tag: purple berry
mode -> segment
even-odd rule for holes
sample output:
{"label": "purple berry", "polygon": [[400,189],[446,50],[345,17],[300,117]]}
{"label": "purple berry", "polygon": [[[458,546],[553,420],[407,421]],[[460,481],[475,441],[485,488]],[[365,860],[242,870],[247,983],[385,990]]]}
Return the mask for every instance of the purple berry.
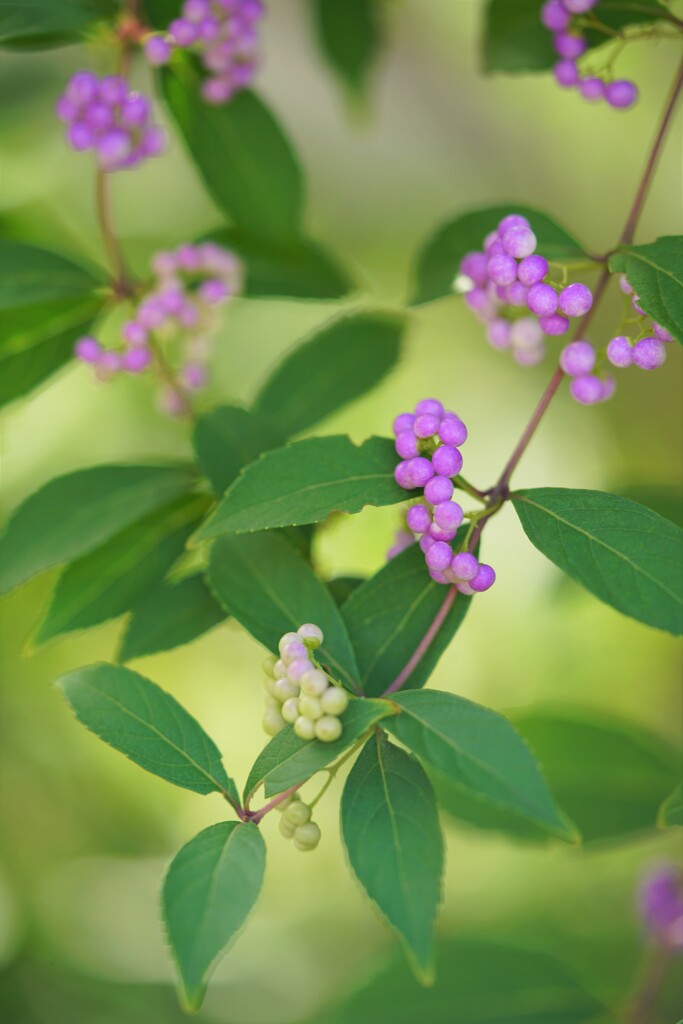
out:
{"label": "purple berry", "polygon": [[631,365],[633,361],[631,345],[629,339],[625,336],[616,336],[610,340],[607,346],[606,353],[608,359],[611,364],[620,368],[625,368]]}
{"label": "purple berry", "polygon": [[190,21],[196,23],[200,22],[211,13],[211,0],[185,0],[183,7],[183,15]]}
{"label": "purple berry", "polygon": [[618,80],[608,83],[605,87],[605,97],[610,106],[616,109],[626,109],[634,105],[638,97],[638,90],[635,84],[628,80]]}
{"label": "purple berry", "polygon": [[473,579],[476,575],[479,568],[479,564],[477,558],[472,554],[468,552],[461,552],[453,556],[450,565],[451,572],[456,580],[463,582],[467,582]]}
{"label": "purple berry", "polygon": [[554,76],[558,84],[564,88],[570,88],[576,86],[581,78],[575,60],[563,59],[554,64]]}
{"label": "purple berry", "polygon": [[144,48],[145,55],[149,63],[153,66],[161,66],[167,63],[170,59],[172,51],[171,45],[160,35],[156,35],[149,38],[146,42]]}
{"label": "purple berry", "polygon": [[584,375],[572,379],[570,387],[570,391],[573,398],[581,404],[588,405],[596,404],[602,400],[603,390],[603,385],[601,380],[597,376],[591,375]]}
{"label": "purple berry", "polygon": [[98,369],[105,376],[110,376],[117,372],[121,369],[122,363],[121,354],[110,350],[104,350],[101,354],[98,363]]}
{"label": "purple berry", "polygon": [[572,15],[576,15],[585,13],[597,5],[598,0],[562,0],[563,5],[568,12]]}
{"label": "purple berry", "polygon": [[459,582],[455,584],[458,592],[468,596],[473,596],[474,592],[468,583]]}
{"label": "purple berry", "polygon": [[450,565],[452,557],[452,551],[450,545],[446,542],[440,541],[436,541],[429,549],[426,554],[425,559],[428,566],[432,569],[442,571]]}
{"label": "purple berry", "polygon": [[594,76],[590,76],[580,80],[579,85],[579,90],[581,94],[586,100],[593,101],[601,99],[605,96],[605,86],[602,80]]}
{"label": "purple berry", "polygon": [[517,226],[511,228],[503,235],[502,240],[505,251],[508,255],[516,259],[521,259],[529,256],[534,253],[537,243],[537,239],[530,227]]}
{"label": "purple berry", "polygon": [[97,150],[100,166],[105,171],[112,171],[120,168],[131,152],[131,140],[127,132],[122,129],[112,129],[103,136],[97,143]]}
{"label": "purple berry", "polygon": [[527,296],[527,306],[537,317],[550,317],[557,311],[558,305],[558,298],[557,294],[551,285],[543,283],[538,283],[529,288]]}
{"label": "purple berry", "polygon": [[653,332],[658,339],[665,343],[672,343],[674,339],[673,335],[665,328],[659,324],[653,321],[652,328],[653,326]]}
{"label": "purple berry", "polygon": [[466,441],[468,434],[466,426],[461,419],[452,413],[447,413],[441,423],[439,429],[439,438],[445,444],[459,447]]}
{"label": "purple berry", "polygon": [[445,574],[436,570],[429,569],[429,574],[433,581],[439,584],[447,584],[448,580]]}
{"label": "purple berry", "polygon": [[440,423],[440,418],[430,413],[423,413],[415,417],[413,428],[416,437],[423,439],[428,439],[432,437],[437,433]]}
{"label": "purple berry", "polygon": [[585,341],[574,341],[563,348],[560,357],[560,365],[565,374],[574,377],[589,374],[593,370],[596,360],[596,353],[591,344]]}
{"label": "purple berry", "polygon": [[510,323],[502,319],[498,318],[491,321],[487,328],[487,337],[490,343],[494,348],[501,349],[507,349],[510,345]]}
{"label": "purple berry", "polygon": [[512,256],[505,254],[491,256],[486,267],[490,279],[496,284],[503,286],[513,283],[517,278],[517,265],[515,260]]}
{"label": "purple berry", "polygon": [[83,151],[92,147],[96,141],[96,136],[92,129],[87,125],[81,122],[76,122],[70,126],[67,132],[67,139],[72,148],[77,151]]}
{"label": "purple berry", "polygon": [[541,9],[541,23],[551,32],[555,32],[564,31],[568,26],[571,20],[571,16],[561,0],[547,0]]}
{"label": "purple berry", "polygon": [[209,305],[215,305],[220,303],[227,298],[229,293],[226,285],[222,280],[214,279],[210,279],[203,282],[198,289],[198,293],[200,300]]}
{"label": "purple berry", "polygon": [[542,317],[539,320],[539,324],[542,330],[546,335],[553,336],[558,336],[564,333],[568,330],[570,324],[568,318],[559,314],[553,314],[555,315]]}
{"label": "purple berry", "polygon": [[178,47],[184,48],[192,45],[197,40],[197,28],[193,23],[182,17],[171,22],[168,28],[169,32]]}
{"label": "purple berry", "polygon": [[424,457],[417,457],[409,460],[408,464],[410,474],[415,482],[413,486],[418,487],[424,487],[427,483],[434,475],[434,470],[431,461]]}
{"label": "purple berry", "polygon": [[632,356],[633,364],[644,370],[653,370],[658,368],[665,361],[666,355],[666,349],[664,343],[659,339],[655,337],[647,337],[637,341],[632,350]]}
{"label": "purple berry", "polygon": [[219,105],[226,103],[231,97],[234,91],[234,86],[231,80],[226,77],[213,77],[205,80],[202,85],[201,92],[204,99],[209,103]]}
{"label": "purple berry", "polygon": [[415,416],[428,415],[436,417],[440,420],[444,414],[444,408],[441,402],[435,399],[423,399],[415,406]]}
{"label": "purple berry", "polygon": [[151,113],[151,105],[146,97],[135,93],[130,93],[125,99],[121,106],[120,117],[121,123],[127,127],[139,127],[145,125]]}
{"label": "purple berry", "polygon": [[587,45],[585,39],[581,36],[566,32],[557,32],[553,38],[553,43],[555,50],[560,57],[567,60],[576,60],[585,50]]}
{"label": "purple berry", "polygon": [[510,305],[520,307],[525,307],[527,302],[528,289],[520,280],[514,282],[505,289],[505,301]]}
{"label": "purple berry", "polygon": [[475,288],[466,293],[464,299],[469,308],[483,318],[487,319],[495,315],[496,311],[496,307],[493,302],[487,291],[481,288]]}
{"label": "purple berry", "polygon": [[415,533],[421,534],[427,532],[431,524],[432,520],[429,510],[425,505],[417,504],[408,509],[406,516],[406,522],[408,527]]}
{"label": "purple berry", "polygon": [[65,89],[64,96],[75,106],[82,109],[96,98],[98,90],[98,79],[94,74],[88,71],[82,71],[74,74],[69,81]]}
{"label": "purple berry", "polygon": [[449,500],[436,505],[434,509],[434,522],[440,527],[445,530],[457,530],[463,522],[463,511],[460,505],[456,502]]}
{"label": "purple berry", "polygon": [[409,459],[419,455],[419,443],[412,430],[406,430],[397,435],[395,443],[395,448],[398,455],[403,459]]}
{"label": "purple berry", "polygon": [[510,214],[503,218],[498,225],[497,236],[501,238],[511,229],[520,227],[523,228],[530,228],[529,221],[523,215],[515,214]]}
{"label": "purple berry", "polygon": [[536,349],[543,340],[543,333],[538,321],[532,317],[523,317],[514,322],[511,328],[511,343],[514,351]]}
{"label": "purple berry", "polygon": [[195,391],[205,387],[207,382],[207,372],[205,367],[197,363],[189,362],[182,368],[180,375],[183,385],[190,390]]}
{"label": "purple berry", "polygon": [[146,157],[158,156],[164,151],[166,143],[166,135],[164,130],[160,125],[152,124],[145,129],[141,143],[142,154]]}
{"label": "purple berry", "polygon": [[397,484],[402,488],[408,490],[412,490],[417,486],[413,478],[410,468],[410,460],[406,460],[398,463],[394,471],[394,478]]}
{"label": "purple berry", "polygon": [[85,337],[78,340],[75,346],[74,352],[77,357],[85,362],[92,363],[98,363],[102,353],[102,349],[98,341],[91,337]]}
{"label": "purple berry", "polygon": [[446,501],[450,500],[454,490],[454,483],[446,476],[435,476],[425,484],[424,490],[424,498],[432,505],[437,505]]}
{"label": "purple berry", "polygon": [[490,565],[481,563],[476,574],[468,583],[472,591],[479,593],[486,591],[492,586],[496,578],[495,572]]}
{"label": "purple berry", "polygon": [[527,367],[536,365],[543,360],[545,353],[545,345],[541,344],[533,348],[517,350],[513,354],[516,361],[519,365]]}
{"label": "purple berry", "polygon": [[488,281],[487,266],[488,260],[486,254],[482,252],[470,252],[462,259],[459,268],[460,273],[470,278],[475,285],[482,286],[486,285]]}
{"label": "purple berry", "polygon": [[683,882],[679,871],[674,868],[663,867],[650,874],[643,882],[639,895],[640,908],[643,919],[649,933],[659,944],[672,950],[683,950]]}
{"label": "purple berry", "polygon": [[463,458],[456,446],[442,445],[434,451],[432,458],[432,464],[436,473],[441,476],[450,477],[456,476],[462,468],[463,462]]}
{"label": "purple berry", "polygon": [[133,320],[126,323],[122,329],[122,336],[129,345],[136,346],[146,345],[147,339],[147,330],[137,321]]}
{"label": "purple berry", "polygon": [[137,319],[139,324],[148,330],[154,330],[160,327],[166,319],[166,313],[162,300],[158,297],[150,296],[139,305],[137,312]]}
{"label": "purple berry", "polygon": [[457,528],[445,528],[441,527],[434,521],[429,528],[429,535],[436,541],[449,542],[453,540],[457,532]]}
{"label": "purple berry", "polygon": [[83,115],[84,123],[97,134],[109,129],[114,125],[114,114],[111,108],[107,105],[103,103],[95,101],[88,105],[85,110]]}
{"label": "purple berry", "polygon": [[98,91],[99,98],[105,103],[111,106],[119,106],[124,100],[128,91],[128,85],[125,79],[120,76],[109,76],[104,78],[99,82]]}
{"label": "purple berry", "polygon": [[616,383],[614,377],[610,375],[606,377],[602,380],[602,388],[601,401],[607,401],[613,396],[616,390]]}
{"label": "purple berry", "polygon": [[633,293],[633,289],[629,283],[625,275],[621,274],[619,280],[619,287],[622,293],[630,297]]}
{"label": "purple berry", "polygon": [[539,255],[531,255],[522,259],[518,267],[518,277],[520,282],[524,285],[529,288],[541,282],[548,272],[549,267],[546,259]]}
{"label": "purple berry", "polygon": [[426,554],[434,544],[435,540],[430,534],[426,534],[421,537],[419,542],[419,546],[423,553]]}
{"label": "purple berry", "polygon": [[646,315],[639,303],[639,296],[634,293],[632,297],[631,302],[632,307],[638,314],[643,316]]}
{"label": "purple berry", "polygon": [[393,423],[393,430],[396,435],[408,430],[412,431],[415,416],[410,413],[402,413],[396,417]]}
{"label": "purple berry", "polygon": [[122,357],[122,368],[128,372],[137,373],[142,371],[148,366],[151,361],[151,353],[145,346],[129,349]]}

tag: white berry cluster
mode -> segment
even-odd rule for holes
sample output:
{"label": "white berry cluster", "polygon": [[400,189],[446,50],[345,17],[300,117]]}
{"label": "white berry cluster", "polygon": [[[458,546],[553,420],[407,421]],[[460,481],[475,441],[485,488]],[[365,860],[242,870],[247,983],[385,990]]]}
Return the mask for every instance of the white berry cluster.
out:
{"label": "white berry cluster", "polygon": [[285,633],[279,641],[280,659],[270,657],[264,662],[266,698],[266,707],[262,724],[266,734],[274,736],[288,723],[292,724],[296,735],[305,740],[317,739],[326,742],[334,742],[342,735],[342,724],[339,717],[347,708],[348,696],[342,688],[328,677],[315,660],[312,653],[323,643],[323,633],[316,624],[307,623],[299,627],[298,631]]}
{"label": "white berry cluster", "polygon": [[281,834],[288,839],[292,839],[296,848],[304,853],[315,849],[319,843],[321,834],[318,825],[311,821],[311,807],[301,800],[298,793],[294,793],[289,798],[278,805],[278,810],[282,812],[279,827]]}

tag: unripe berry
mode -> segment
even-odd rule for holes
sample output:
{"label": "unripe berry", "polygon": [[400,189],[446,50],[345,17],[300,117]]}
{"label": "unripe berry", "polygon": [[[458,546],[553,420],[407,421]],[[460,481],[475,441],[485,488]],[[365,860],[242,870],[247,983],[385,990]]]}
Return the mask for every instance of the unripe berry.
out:
{"label": "unripe berry", "polygon": [[319,843],[321,835],[319,827],[314,822],[309,822],[296,828],[294,835],[294,844],[297,849],[303,852],[307,852],[316,848]]}
{"label": "unripe berry", "polygon": [[281,714],[284,720],[289,724],[294,724],[299,716],[299,697],[293,696],[284,701],[281,707]]}
{"label": "unripe berry", "polygon": [[308,657],[305,658],[298,658],[287,666],[287,678],[292,682],[298,684],[303,675],[310,671],[314,666]]}
{"label": "unripe berry", "polygon": [[294,723],[294,731],[297,736],[303,740],[313,740],[315,737],[315,728],[314,723],[311,719],[301,716],[299,716]]}
{"label": "unripe berry", "polygon": [[315,728],[316,738],[323,742],[334,742],[342,735],[342,725],[338,717],[330,715],[325,715],[316,721]]}
{"label": "unripe berry", "polygon": [[308,657],[308,650],[297,635],[297,640],[288,643],[280,648],[282,659],[287,666],[296,660]]}
{"label": "unripe berry", "polygon": [[291,643],[300,643],[301,639],[297,633],[291,632],[287,632],[280,638],[278,646],[281,656],[282,656],[284,649]]}
{"label": "unripe berry", "polygon": [[285,811],[283,817],[295,827],[306,824],[310,820],[311,814],[311,808],[300,800],[291,804]]}
{"label": "unripe berry", "polygon": [[278,659],[275,663],[273,670],[274,678],[280,678],[286,676],[286,665],[282,659]]}
{"label": "unripe berry", "polygon": [[322,717],[323,713],[320,702],[317,698],[304,695],[299,698],[299,709],[300,715],[307,719],[314,721]]}
{"label": "unripe berry", "polygon": [[276,679],[275,670],[275,666],[278,660],[272,655],[268,655],[264,660],[262,664],[263,673],[272,679]]}
{"label": "unripe berry", "polygon": [[302,693],[309,697],[318,698],[328,689],[328,680],[324,672],[318,669],[312,668],[301,677],[300,684]]}
{"label": "unripe berry", "polygon": [[277,804],[275,806],[276,810],[281,813],[285,811],[291,804],[291,803],[299,800],[300,798],[297,792],[293,792],[295,793],[291,793]]}
{"label": "unripe berry", "polygon": [[298,696],[298,687],[287,678],[281,678],[274,681],[272,687],[271,691],[276,698],[282,703],[289,698]]}
{"label": "unripe berry", "polygon": [[262,726],[264,730],[268,735],[273,736],[280,732],[285,725],[285,721],[280,713],[275,708],[267,708],[262,719]]}
{"label": "unripe berry", "polygon": [[286,818],[283,814],[279,822],[279,832],[287,839],[293,839],[297,826]]}
{"label": "unripe berry", "polygon": [[308,649],[317,649],[323,643],[324,637],[322,630],[316,624],[310,623],[303,623],[297,631]]}
{"label": "unripe berry", "polygon": [[349,701],[348,695],[341,687],[335,686],[330,686],[325,692],[320,699],[321,707],[326,715],[338,716],[344,713],[348,705]]}

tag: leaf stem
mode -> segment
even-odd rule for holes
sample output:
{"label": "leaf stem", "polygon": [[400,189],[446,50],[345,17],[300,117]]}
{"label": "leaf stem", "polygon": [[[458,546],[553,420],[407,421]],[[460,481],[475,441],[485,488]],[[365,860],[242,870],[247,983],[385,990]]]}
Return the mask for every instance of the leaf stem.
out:
{"label": "leaf stem", "polygon": [[420,662],[438,633],[450,610],[457,596],[458,592],[454,585],[449,587],[445,598],[424,636],[402,670],[381,696],[385,697],[400,689]]}
{"label": "leaf stem", "polygon": [[664,982],[667,976],[672,959],[672,953],[669,948],[659,945],[654,945],[646,953],[643,963],[637,988],[630,1000],[625,1010],[624,1018],[627,1024],[652,1024],[656,1004]]}

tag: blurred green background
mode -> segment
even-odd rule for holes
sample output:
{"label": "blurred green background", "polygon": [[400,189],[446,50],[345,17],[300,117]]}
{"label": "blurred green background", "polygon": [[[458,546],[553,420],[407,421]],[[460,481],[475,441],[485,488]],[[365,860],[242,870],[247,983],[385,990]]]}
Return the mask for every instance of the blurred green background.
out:
{"label": "blurred green background", "polygon": [[[457,211],[511,199],[546,209],[597,253],[612,247],[625,219],[677,60],[675,43],[635,44],[622,58],[621,70],[638,81],[642,101],[623,115],[559,90],[548,76],[482,77],[478,57],[482,5],[476,0],[397,0],[388,6],[387,40],[366,109],[351,108],[318,53],[303,1],[271,0],[264,28],[265,66],[258,86],[291,135],[308,174],[310,232],[339,252],[366,282],[368,304],[393,305],[405,299],[413,254],[438,223]],[[172,991],[173,972],[158,919],[160,873],[174,850],[222,814],[219,802],[174,789],[125,760],[79,726],[51,683],[64,670],[113,655],[121,621],[67,638],[35,653],[27,642],[57,576],[49,573],[2,601],[0,712],[0,1019],[10,1024],[164,1024],[182,1019]],[[567,582],[527,542],[510,509],[486,533],[486,557],[497,568],[499,583],[475,608],[430,683],[503,710],[549,700],[616,712],[679,744],[683,727],[678,650],[674,639],[622,617]],[[448,862],[439,934],[523,938],[560,955],[609,999],[625,996],[642,943],[632,892],[646,867],[680,854],[680,829],[583,850],[560,846],[532,847],[447,823]],[[211,1024],[285,1024],[316,1019],[394,954],[395,946],[346,870],[336,824],[339,780],[318,812],[324,838],[316,854],[303,859],[266,821],[269,860],[265,888],[249,927],[217,972],[199,1020]],[[381,389],[323,424],[324,433],[387,434],[393,415],[433,391],[469,423],[465,473],[481,487],[493,482],[544,385],[551,363],[526,371],[487,346],[480,326],[455,297],[413,313],[403,362]],[[109,53],[72,48],[40,54],[0,56],[0,224],[4,233],[98,260],[90,157],[69,152],[51,108],[68,74],[87,64],[109,71]],[[156,415],[150,382],[130,379],[98,386],[85,367],[73,365],[35,394],[2,414],[2,506],[5,513],[49,477],[93,463],[189,454],[186,428]],[[657,374],[620,373],[617,398],[603,407],[583,409],[561,394],[518,472],[517,483],[621,489],[634,483],[681,484],[680,349]],[[191,645],[134,665],[184,702],[222,747],[229,771],[241,782],[261,745],[261,649],[232,623]],[[116,223],[139,268],[154,249],[194,237],[220,221],[174,136],[167,156],[114,181]],[[237,300],[226,314],[209,391],[202,402],[248,401],[271,365],[300,337],[343,304]],[[366,573],[379,568],[398,522],[397,512],[367,510],[321,531],[318,562],[329,573]],[[681,116],[666,146],[636,240],[681,232]],[[614,286],[593,327],[596,340],[616,325],[620,307]]]}

